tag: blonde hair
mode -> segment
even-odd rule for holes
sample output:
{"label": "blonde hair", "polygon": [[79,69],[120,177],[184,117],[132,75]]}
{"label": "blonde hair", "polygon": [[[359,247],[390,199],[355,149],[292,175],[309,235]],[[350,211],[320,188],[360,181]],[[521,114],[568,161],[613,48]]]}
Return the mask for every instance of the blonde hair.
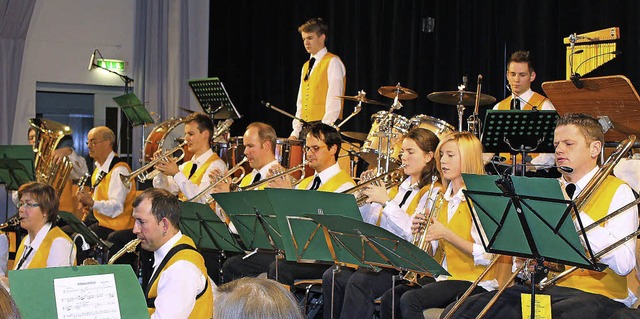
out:
{"label": "blonde hair", "polygon": [[218,319],[234,319],[238,318],[251,319],[304,319],[303,314],[294,296],[281,284],[270,279],[245,277],[233,281],[218,287],[215,299],[214,315],[213,318]]}
{"label": "blonde hair", "polygon": [[[440,154],[442,146],[448,142],[453,141],[456,143],[460,154],[461,166],[461,172],[471,174],[485,174],[484,165],[482,159],[482,146],[480,141],[476,136],[469,132],[452,132],[442,137],[435,153],[437,166],[440,175],[442,176],[441,159],[441,154]],[[449,186],[450,180],[442,179],[442,182],[445,188]]]}

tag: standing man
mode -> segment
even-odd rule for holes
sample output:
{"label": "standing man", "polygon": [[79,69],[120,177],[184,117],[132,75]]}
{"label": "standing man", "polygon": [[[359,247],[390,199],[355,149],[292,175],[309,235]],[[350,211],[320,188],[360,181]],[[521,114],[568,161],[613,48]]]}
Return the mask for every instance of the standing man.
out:
{"label": "standing man", "polygon": [[[301,35],[306,50],[310,55],[310,59],[302,66],[301,80],[296,103],[297,107],[295,116],[307,122],[320,122],[331,125],[342,115],[342,100],[335,97],[344,95],[346,82],[346,73],[345,66],[337,55],[328,52],[325,43],[327,38],[328,26],[322,18],[311,18],[297,29]],[[293,129],[289,139],[299,139],[303,126],[301,122],[294,119],[292,123]]]}
{"label": "standing man", "polygon": [[[99,126],[90,130],[88,134],[88,145],[90,157],[95,160],[95,169],[91,178],[91,184],[94,191],[93,195],[85,191],[77,194],[78,200],[87,208],[93,211],[93,215],[97,221],[89,226],[100,238],[105,239],[114,231],[133,228],[134,221],[132,215],[132,203],[135,197],[135,182],[129,189],[125,187],[120,178],[120,174],[128,175],[131,169],[124,159],[119,158],[113,150],[116,141],[114,132],[106,126]],[[88,222],[87,215],[84,222]]]}
{"label": "standing man", "polygon": [[[215,131],[210,117],[203,113],[191,113],[185,119],[185,138],[188,150],[194,154],[192,158],[179,166],[176,159],[170,156],[159,162],[155,167],[162,173],[155,177],[153,181],[153,187],[166,189],[172,193],[177,195],[182,200],[187,200],[194,197],[210,185],[211,181],[209,175],[215,168],[222,172],[226,171],[226,164],[212,151],[211,146],[212,139]],[[201,196],[199,202],[206,203],[207,196]]]}
{"label": "standing man", "polygon": [[[602,272],[580,269],[558,280],[556,285],[544,289],[544,294],[551,296],[551,309],[553,318],[607,318],[616,311],[632,305],[637,299],[628,288],[626,276],[633,270],[636,260],[636,242],[635,238],[613,249],[598,260],[608,267]],[[604,134],[598,120],[585,114],[567,114],[558,121],[554,134],[554,140],[556,164],[572,168],[571,172],[563,172],[559,181],[570,199],[575,200],[585,188],[598,171],[597,163],[604,141]],[[620,179],[610,175],[598,184],[590,200],[583,204],[584,209],[579,213],[582,224],[586,227],[626,205],[635,199],[632,189]],[[595,255],[638,229],[638,212],[636,205],[607,221],[600,223],[580,239],[587,239]],[[521,294],[530,292],[530,285],[516,284],[506,289],[486,315],[487,318],[517,318],[522,317]],[[453,318],[475,318],[496,292],[495,291],[469,297],[454,314]]]}
{"label": "standing man", "polygon": [[[555,110],[553,104],[544,96],[531,90],[531,84],[536,78],[536,73],[532,62],[529,56],[529,51],[516,51],[511,56],[507,63],[507,70],[506,75],[508,82],[508,88],[511,93],[508,97],[496,104],[493,108],[495,110],[531,110],[534,108],[538,110]],[[531,154],[535,158],[527,160],[537,168],[546,168],[553,165],[555,156],[551,153],[544,153],[542,154]],[[501,153],[500,156],[506,158],[508,163],[510,163],[511,157],[509,153]],[[521,163],[521,155],[517,155],[517,163]],[[534,170],[533,166],[528,170]]]}
{"label": "standing man", "polygon": [[133,215],[135,219],[135,225],[133,231],[140,240],[141,249],[153,252],[154,258],[152,275],[144,290],[151,319],[164,318],[211,318],[213,314],[213,302],[212,285],[207,275],[207,270],[202,255],[198,252],[192,239],[182,234],[179,228],[180,210],[178,198],[165,190],[151,188],[146,190],[136,198],[133,204]]}

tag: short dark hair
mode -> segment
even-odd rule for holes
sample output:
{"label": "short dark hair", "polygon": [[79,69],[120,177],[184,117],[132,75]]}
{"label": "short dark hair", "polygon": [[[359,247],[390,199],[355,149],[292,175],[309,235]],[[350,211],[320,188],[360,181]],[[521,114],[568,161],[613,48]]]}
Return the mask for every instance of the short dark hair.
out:
{"label": "short dark hair", "polygon": [[309,33],[315,33],[319,36],[324,34],[325,36],[328,32],[328,24],[321,18],[311,18],[304,23],[298,28],[298,32],[300,33],[304,32]]}
{"label": "short dark hair", "polygon": [[274,129],[271,125],[261,122],[253,122],[247,126],[247,130],[253,127],[257,128],[259,138],[261,143],[267,141],[269,141],[271,145],[271,151],[275,154],[276,143],[277,135]]}
{"label": "short dark hair", "polygon": [[526,63],[528,64],[529,72],[534,72],[534,66],[530,58],[530,52],[528,51],[524,51],[520,50],[522,51],[517,51],[513,53],[508,61],[507,65],[507,69],[512,62],[521,63]]}
{"label": "short dark hair", "polygon": [[212,141],[214,132],[214,128],[213,123],[210,117],[203,113],[198,112],[189,114],[184,120],[184,123],[190,123],[194,122],[198,125],[198,129],[201,133],[204,131],[208,131],[210,135],[210,144]]}
{"label": "short dark hair", "polygon": [[29,182],[20,186],[18,190],[18,199],[20,200],[24,194],[30,194],[39,206],[42,212],[47,215],[47,222],[54,224],[56,224],[59,207],[59,198],[57,193],[53,187],[44,183],[38,182]]}
{"label": "short dark hair", "polygon": [[136,209],[144,199],[149,199],[151,202],[151,210],[153,214],[158,222],[166,217],[172,225],[177,229],[179,229],[179,223],[181,212],[178,197],[172,194],[167,190],[159,188],[148,188],[135,198],[132,206]]}
{"label": "short dark hair", "polygon": [[322,141],[326,144],[329,150],[333,145],[337,145],[337,150],[335,154],[335,159],[337,162],[341,148],[341,143],[342,141],[340,133],[332,126],[325,124],[321,122],[317,122],[319,123],[312,124],[309,128],[308,134]]}
{"label": "short dark hair", "polygon": [[603,129],[601,125],[597,119],[589,115],[582,113],[567,113],[560,118],[556,124],[556,127],[573,124],[578,127],[588,142],[596,141],[600,141],[604,147],[604,134]]}

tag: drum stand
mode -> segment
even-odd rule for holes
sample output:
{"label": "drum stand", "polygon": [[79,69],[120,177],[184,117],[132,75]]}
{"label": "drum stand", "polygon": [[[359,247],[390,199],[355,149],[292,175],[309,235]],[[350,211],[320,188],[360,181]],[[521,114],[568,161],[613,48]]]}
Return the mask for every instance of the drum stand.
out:
{"label": "drum stand", "polygon": [[[394,119],[391,115],[391,113],[394,109],[393,105],[387,116],[387,119],[382,123],[380,131],[378,133],[378,137],[379,141],[378,146],[377,174],[379,177],[379,175],[387,173],[389,169],[391,157],[391,141],[394,136],[393,129],[394,125],[393,120]],[[383,153],[382,146],[383,141],[386,141],[386,149]],[[382,165],[383,159],[384,157],[384,170],[382,170]]]}
{"label": "drum stand", "polygon": [[457,106],[458,118],[458,131],[461,132],[463,131],[463,118],[465,107],[463,104],[463,95],[465,88],[465,84],[458,85],[459,99]]}

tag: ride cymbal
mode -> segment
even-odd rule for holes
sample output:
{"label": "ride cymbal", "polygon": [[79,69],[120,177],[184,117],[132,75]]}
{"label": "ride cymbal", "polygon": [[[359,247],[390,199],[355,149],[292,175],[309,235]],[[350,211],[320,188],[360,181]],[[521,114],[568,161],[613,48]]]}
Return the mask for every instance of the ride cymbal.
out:
{"label": "ride cymbal", "polygon": [[397,95],[399,100],[409,100],[417,98],[418,94],[414,91],[410,89],[402,87],[399,84],[395,86],[383,86],[378,89],[378,93],[383,96],[394,99]]}
{"label": "ride cymbal", "polygon": [[[430,100],[436,103],[444,104],[449,105],[456,105],[461,104],[465,106],[475,106],[476,98],[476,92],[460,91],[445,91],[443,92],[435,92],[431,93],[426,97]],[[485,94],[480,93],[479,105],[485,105],[495,103],[496,99],[492,96]]]}
{"label": "ride cymbal", "polygon": [[375,105],[384,105],[384,103],[369,99],[364,96],[360,95],[355,95],[357,96],[336,96],[336,98],[339,98],[344,100],[348,100],[352,101],[365,103]]}
{"label": "ride cymbal", "polygon": [[368,134],[367,133],[355,132],[341,132],[341,133],[344,137],[353,141],[364,142],[367,138]]}

